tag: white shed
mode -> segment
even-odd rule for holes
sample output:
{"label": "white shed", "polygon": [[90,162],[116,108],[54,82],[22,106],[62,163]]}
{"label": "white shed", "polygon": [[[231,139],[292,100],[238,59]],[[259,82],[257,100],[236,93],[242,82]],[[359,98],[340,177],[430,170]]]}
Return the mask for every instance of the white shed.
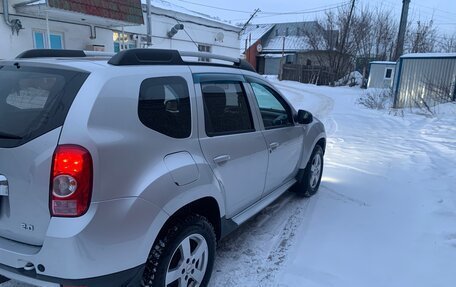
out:
{"label": "white shed", "polygon": [[370,61],[369,76],[367,88],[391,88],[393,85],[393,81],[395,73],[396,63],[397,62],[380,61],[375,61],[371,62]]}

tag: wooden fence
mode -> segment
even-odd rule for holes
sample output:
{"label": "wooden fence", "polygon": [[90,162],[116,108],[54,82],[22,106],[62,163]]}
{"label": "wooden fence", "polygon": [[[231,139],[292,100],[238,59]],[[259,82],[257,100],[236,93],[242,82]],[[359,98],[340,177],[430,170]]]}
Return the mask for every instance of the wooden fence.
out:
{"label": "wooden fence", "polygon": [[309,83],[319,85],[329,85],[334,79],[334,73],[331,73],[327,67],[315,66],[311,66],[295,64],[285,64],[281,66],[281,80],[288,80],[295,81],[303,83]]}

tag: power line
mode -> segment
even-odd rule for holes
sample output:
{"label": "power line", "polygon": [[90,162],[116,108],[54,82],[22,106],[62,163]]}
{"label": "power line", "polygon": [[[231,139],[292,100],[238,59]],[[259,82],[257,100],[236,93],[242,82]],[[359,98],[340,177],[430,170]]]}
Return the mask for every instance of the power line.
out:
{"label": "power line", "polygon": [[418,6],[425,8],[437,11],[441,11],[439,12],[449,14],[453,15],[456,15],[456,13],[451,12],[443,10],[436,8],[431,7],[416,3],[412,4]]}
{"label": "power line", "polygon": [[[298,15],[303,14],[320,12],[345,6],[349,4],[349,1],[342,2],[328,5],[316,7],[312,9],[303,10],[297,11],[275,12],[262,11],[259,14],[274,16],[287,15]],[[251,14],[251,11],[247,11],[231,9],[216,6],[197,3],[192,1],[184,0],[175,0],[177,1],[194,5],[220,10],[233,12]],[[243,18],[241,19],[235,19],[238,20],[243,20],[247,18]],[[267,16],[262,16],[263,18]]]}
{"label": "power line", "polygon": [[220,10],[233,12],[242,13],[250,14],[252,12],[250,11],[246,11],[231,9],[219,7],[203,4],[198,3],[190,1],[184,0],[175,0],[177,1],[186,3],[199,6],[215,9]]}
{"label": "power line", "polygon": [[264,12],[263,10],[262,14],[266,14],[274,16],[279,15],[284,15],[303,14],[319,12],[326,10],[333,9],[344,6],[350,4],[349,0],[344,2],[337,3],[321,6],[320,6],[310,9],[301,10],[297,11],[281,12]]}
{"label": "power line", "polygon": [[[350,4],[351,3],[347,3],[342,5],[330,7],[330,8],[314,10],[310,10],[297,12],[288,12],[272,14],[261,16],[256,17],[258,18],[267,18],[279,16],[292,15],[315,14],[313,13],[323,12],[335,9],[341,8]],[[265,13],[260,13],[263,14],[267,14]]]}

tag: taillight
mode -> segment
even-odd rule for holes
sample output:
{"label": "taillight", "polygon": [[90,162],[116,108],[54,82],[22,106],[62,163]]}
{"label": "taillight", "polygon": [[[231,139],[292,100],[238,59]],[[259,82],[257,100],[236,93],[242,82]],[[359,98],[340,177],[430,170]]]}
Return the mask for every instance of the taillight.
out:
{"label": "taillight", "polygon": [[51,174],[50,191],[50,210],[52,216],[63,217],[76,217],[81,216],[86,213],[90,205],[92,189],[93,169],[91,154],[83,147],[75,145],[61,145],[56,148],[53,157],[53,161]]}

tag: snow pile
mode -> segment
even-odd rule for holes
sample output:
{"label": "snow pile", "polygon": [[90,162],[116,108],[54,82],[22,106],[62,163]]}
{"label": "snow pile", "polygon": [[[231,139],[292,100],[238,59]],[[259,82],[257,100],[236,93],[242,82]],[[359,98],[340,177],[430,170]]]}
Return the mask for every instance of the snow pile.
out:
{"label": "snow pile", "polygon": [[354,71],[347,75],[337,81],[336,82],[336,86],[343,86],[347,85],[352,86],[361,86],[363,83],[363,78],[362,74],[357,71]]}

